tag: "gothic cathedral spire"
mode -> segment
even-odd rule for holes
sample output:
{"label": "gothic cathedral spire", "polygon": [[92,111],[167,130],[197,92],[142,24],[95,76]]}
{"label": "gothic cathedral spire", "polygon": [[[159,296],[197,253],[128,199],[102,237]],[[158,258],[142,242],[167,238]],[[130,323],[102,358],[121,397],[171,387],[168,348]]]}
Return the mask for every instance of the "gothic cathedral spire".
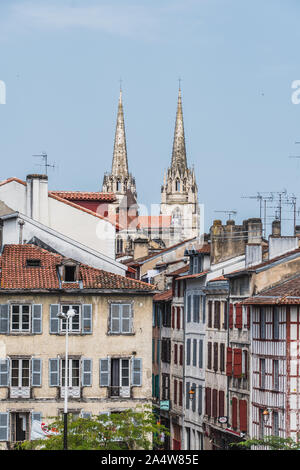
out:
{"label": "gothic cathedral spire", "polygon": [[186,150],[185,141],[184,127],[182,106],[181,89],[179,88],[177,108],[175,127],[174,136],[173,146],[171,167],[174,173],[178,169],[180,173],[183,173],[187,168]]}

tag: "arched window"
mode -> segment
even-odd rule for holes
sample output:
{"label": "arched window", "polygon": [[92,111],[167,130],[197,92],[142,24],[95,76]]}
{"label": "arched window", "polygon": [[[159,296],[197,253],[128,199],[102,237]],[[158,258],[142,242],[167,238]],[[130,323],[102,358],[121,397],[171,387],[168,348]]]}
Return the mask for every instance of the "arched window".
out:
{"label": "arched window", "polygon": [[176,181],[176,191],[179,192],[180,192],[180,181],[178,178]]}
{"label": "arched window", "polygon": [[121,190],[121,182],[118,180],[116,183],[116,190],[117,192]]}

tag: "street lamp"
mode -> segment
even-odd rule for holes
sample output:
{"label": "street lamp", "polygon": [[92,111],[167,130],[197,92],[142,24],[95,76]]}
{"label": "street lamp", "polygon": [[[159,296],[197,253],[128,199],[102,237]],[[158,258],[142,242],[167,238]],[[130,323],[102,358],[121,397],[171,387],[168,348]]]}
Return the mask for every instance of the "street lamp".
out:
{"label": "street lamp", "polygon": [[58,318],[66,320],[66,340],[65,369],[65,384],[64,407],[64,450],[68,449],[67,437],[68,415],[68,343],[69,323],[69,319],[75,316],[76,315],[76,311],[74,309],[70,308],[66,313],[62,312],[60,312],[57,316]]}
{"label": "street lamp", "polygon": [[267,423],[269,419],[270,415],[270,414],[272,410],[268,408],[266,408],[262,413],[264,422]]}

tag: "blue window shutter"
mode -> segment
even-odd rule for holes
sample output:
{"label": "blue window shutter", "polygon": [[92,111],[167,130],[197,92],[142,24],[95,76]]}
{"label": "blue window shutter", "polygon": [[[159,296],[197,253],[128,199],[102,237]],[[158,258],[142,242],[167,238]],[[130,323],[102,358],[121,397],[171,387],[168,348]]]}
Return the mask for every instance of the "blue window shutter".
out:
{"label": "blue window shutter", "polygon": [[8,441],[9,439],[9,413],[7,412],[3,413],[0,413],[0,441]]}
{"label": "blue window shutter", "polygon": [[110,386],[110,358],[103,358],[105,359],[100,359],[100,372],[99,376],[100,380],[100,385],[101,387],[105,387]]}
{"label": "blue window shutter", "polygon": [[54,359],[49,359],[49,384],[51,387],[55,387],[59,386],[60,382],[59,365],[59,359],[57,358],[52,358]]}
{"label": "blue window shutter", "polygon": [[4,304],[0,305],[0,334],[8,334],[9,332],[9,307],[11,307],[7,304]]}
{"label": "blue window shutter", "polygon": [[82,361],[82,386],[91,386],[92,384],[92,359],[87,359],[83,358]]}
{"label": "blue window shutter", "polygon": [[51,334],[55,334],[59,333],[59,320],[60,320],[57,316],[59,312],[59,304],[53,304],[51,305],[50,306],[50,332]]}
{"label": "blue window shutter", "polygon": [[133,358],[132,361],[132,386],[142,386],[142,359],[140,358]]}
{"label": "blue window shutter", "polygon": [[91,334],[92,332],[92,304],[84,304],[82,307],[82,333],[85,334]]}
{"label": "blue window shutter", "polygon": [[32,358],[32,370],[31,374],[32,386],[33,387],[41,386],[42,376],[42,360],[37,358]]}
{"label": "blue window shutter", "polygon": [[42,332],[42,305],[40,304],[34,304],[32,307],[32,332],[36,334],[41,334]]}
{"label": "blue window shutter", "polygon": [[0,359],[0,387],[8,387],[9,385],[9,359]]}

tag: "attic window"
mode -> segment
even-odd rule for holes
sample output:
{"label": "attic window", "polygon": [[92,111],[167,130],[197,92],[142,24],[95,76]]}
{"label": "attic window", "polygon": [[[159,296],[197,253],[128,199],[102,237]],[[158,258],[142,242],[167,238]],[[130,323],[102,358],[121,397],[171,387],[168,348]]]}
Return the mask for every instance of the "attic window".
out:
{"label": "attic window", "polygon": [[75,282],[76,280],[76,266],[65,266],[65,282]]}
{"label": "attic window", "polygon": [[41,265],[41,260],[39,259],[27,259],[26,262],[26,266],[29,267],[40,267]]}

